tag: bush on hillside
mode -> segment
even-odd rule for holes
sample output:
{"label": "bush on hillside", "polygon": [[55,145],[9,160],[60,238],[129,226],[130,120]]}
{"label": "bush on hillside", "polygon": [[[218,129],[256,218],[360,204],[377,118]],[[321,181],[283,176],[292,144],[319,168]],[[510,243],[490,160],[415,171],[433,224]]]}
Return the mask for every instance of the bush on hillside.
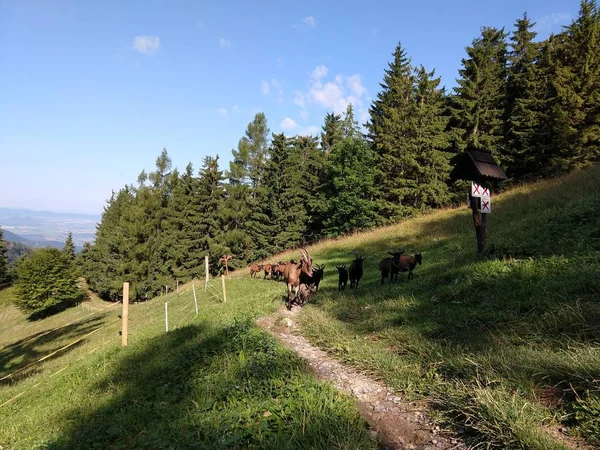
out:
{"label": "bush on hillside", "polygon": [[18,265],[16,287],[18,297],[16,303],[19,308],[36,316],[44,316],[59,311],[76,303],[82,296],[76,285],[76,276],[71,263],[61,251],[53,248],[44,248],[35,251],[21,260]]}

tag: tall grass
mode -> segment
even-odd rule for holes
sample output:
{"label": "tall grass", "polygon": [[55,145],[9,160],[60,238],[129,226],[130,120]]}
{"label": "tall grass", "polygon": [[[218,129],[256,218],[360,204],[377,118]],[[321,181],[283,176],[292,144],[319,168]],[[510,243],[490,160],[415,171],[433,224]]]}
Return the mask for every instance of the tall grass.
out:
{"label": "tall grass", "polygon": [[[521,187],[493,198],[493,212],[488,221],[488,243],[485,256],[477,259],[474,230],[468,207],[436,212],[377,230],[318,244],[309,249],[316,263],[326,264],[326,275],[316,300],[302,311],[301,322],[304,332],[317,344],[339,358],[390,383],[407,396],[428,398],[435,402],[455,429],[463,429],[477,442],[488,442],[500,448],[551,448],[562,445],[544,431],[548,427],[570,426],[570,433],[584,436],[592,443],[600,443],[600,427],[594,419],[600,396],[600,187],[600,166],[595,166],[561,178]],[[398,283],[380,286],[378,263],[394,247],[423,252],[423,265],[416,268],[413,281],[402,274]],[[352,261],[350,250],[358,250],[367,257],[361,288],[338,293],[335,265]],[[283,259],[294,254],[290,252],[272,259]]]}
{"label": "tall grass", "polygon": [[[10,448],[86,449],[95,448],[295,448],[375,448],[376,444],[371,438],[353,403],[330,386],[313,379],[297,356],[277,343],[271,336],[254,325],[252,318],[275,310],[279,305],[278,285],[255,280],[263,288],[248,292],[245,280],[228,280],[228,303],[222,303],[218,297],[220,283],[210,285],[208,294],[198,288],[199,314],[196,318],[191,292],[156,298],[148,303],[130,305],[130,338],[128,348],[120,348],[118,310],[92,324],[84,322],[76,326],[98,329],[105,323],[116,319],[117,323],[102,336],[103,329],[85,339],[79,347],[42,363],[34,371],[10,379],[10,383],[0,386],[0,404],[24,393],[1,408],[0,445]],[[43,345],[61,345],[65,340],[78,338],[86,334],[75,328],[66,330]],[[165,332],[164,300],[169,301],[170,332]],[[2,365],[3,374],[23,363],[12,358],[10,366]],[[62,319],[71,320],[73,311],[63,313]]]}

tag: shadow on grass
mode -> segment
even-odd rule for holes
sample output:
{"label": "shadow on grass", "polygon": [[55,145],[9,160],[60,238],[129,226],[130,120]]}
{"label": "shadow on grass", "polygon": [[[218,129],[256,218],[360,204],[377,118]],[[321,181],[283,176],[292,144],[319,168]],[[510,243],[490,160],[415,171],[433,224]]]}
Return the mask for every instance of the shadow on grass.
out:
{"label": "shadow on grass", "polygon": [[[0,378],[27,366],[52,353],[73,341],[99,328],[104,324],[103,317],[95,317],[54,330],[40,332],[3,347],[0,351]],[[40,371],[40,366],[36,365],[21,371],[13,376],[0,381],[0,385],[14,383],[29,377]],[[60,357],[74,350],[85,343],[85,338],[59,353],[54,357]]]}
{"label": "shadow on grass", "polygon": [[109,397],[98,407],[75,407],[64,416],[65,430],[63,436],[48,445],[48,449],[133,448],[268,448],[277,449],[324,448],[375,448],[363,423],[352,404],[328,386],[317,383],[305,374],[303,366],[296,356],[276,344],[273,338],[255,327],[248,320],[225,328],[207,328],[202,325],[188,326],[154,338],[143,347],[130,347],[104,378],[90,389],[89,397]]}

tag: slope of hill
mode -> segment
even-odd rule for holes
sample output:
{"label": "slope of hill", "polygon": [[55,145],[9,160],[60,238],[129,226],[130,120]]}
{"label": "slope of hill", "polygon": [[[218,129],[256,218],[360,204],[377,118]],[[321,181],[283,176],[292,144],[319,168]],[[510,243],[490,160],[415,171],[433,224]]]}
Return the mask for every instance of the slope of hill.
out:
{"label": "slope of hill", "polygon": [[[385,380],[408,396],[429,398],[438,407],[449,424],[477,442],[487,442],[501,448],[560,448],[568,438],[562,433],[548,434],[548,430],[569,429],[569,434],[585,436],[591,444],[600,444],[600,345],[600,165],[559,178],[518,188],[493,199],[494,208],[488,222],[487,256],[478,260],[471,216],[467,207],[437,212],[393,226],[339,240],[326,241],[311,248],[315,263],[325,264],[327,272],[316,299],[301,312],[303,331],[313,342],[345,362]],[[395,247],[406,249],[406,253],[422,252],[423,264],[415,269],[415,279],[408,281],[406,273],[400,275],[398,283],[381,285],[378,263]],[[338,293],[335,265],[350,263],[352,249],[365,254],[365,274],[358,289]],[[295,254],[289,253],[272,258],[286,259]]]}
{"label": "slope of hill", "polygon": [[[497,448],[583,448],[600,443],[600,384],[600,165],[561,178],[525,186],[494,198],[494,210],[488,222],[488,249],[486,257],[477,259],[474,232],[468,208],[441,211],[367,233],[321,243],[309,248],[315,262],[326,265],[326,274],[316,297],[298,314],[302,332],[317,345],[341,361],[392,385],[402,397],[430,400],[441,424],[459,432],[467,441]],[[335,391],[313,380],[295,356],[278,345],[269,336],[246,320],[280,309],[286,286],[270,280],[252,279],[242,273],[227,280],[227,304],[220,301],[220,281],[210,283],[207,293],[197,288],[199,315],[195,317],[192,291],[164,296],[130,308],[130,346],[119,348],[120,322],[116,310],[102,310],[100,316],[90,309],[65,311],[60,318],[65,327],[56,330],[45,321],[31,323],[11,307],[0,303],[3,325],[0,334],[0,378],[18,369],[22,372],[0,382],[0,413],[4,417],[0,443],[9,447],[28,448],[44,443],[50,448],[162,447],[309,448],[370,448],[374,447],[355,408]],[[410,282],[403,273],[396,284],[381,286],[377,265],[393,246],[423,253],[423,262]],[[338,293],[335,264],[350,263],[352,249],[365,254],[365,274],[358,289]],[[165,333],[164,301],[168,301],[169,333]],[[271,259],[297,257],[295,251]],[[576,438],[583,435],[589,444]]]}

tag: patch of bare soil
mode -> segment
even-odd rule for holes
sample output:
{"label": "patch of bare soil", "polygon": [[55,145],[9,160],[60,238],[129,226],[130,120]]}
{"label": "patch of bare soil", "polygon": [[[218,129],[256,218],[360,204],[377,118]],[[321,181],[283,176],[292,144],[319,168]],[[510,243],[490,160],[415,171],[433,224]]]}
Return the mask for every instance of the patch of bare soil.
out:
{"label": "patch of bare soil", "polygon": [[406,401],[393,393],[392,389],[346,366],[332,358],[322,350],[312,345],[299,333],[297,324],[292,319],[299,309],[294,307],[291,311],[283,310],[258,320],[258,324],[281,341],[284,345],[296,351],[307,363],[317,377],[332,382],[338,389],[354,396],[358,409],[371,428],[373,435],[389,449],[421,449],[425,450],[442,449],[468,449],[456,434],[446,430],[442,430],[431,421],[427,413],[427,406],[423,403]]}

